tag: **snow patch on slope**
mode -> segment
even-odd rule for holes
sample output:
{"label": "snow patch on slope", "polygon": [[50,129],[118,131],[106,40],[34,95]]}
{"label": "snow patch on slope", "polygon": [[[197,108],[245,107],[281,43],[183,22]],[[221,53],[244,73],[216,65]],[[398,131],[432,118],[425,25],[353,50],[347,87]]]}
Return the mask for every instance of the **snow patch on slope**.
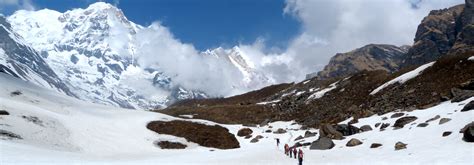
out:
{"label": "snow patch on slope", "polygon": [[435,62],[430,62],[419,67],[396,78],[385,83],[374,90],[369,94],[373,95],[376,94],[378,92],[388,86],[397,83],[404,83],[409,80],[416,77],[420,74],[426,69],[432,66]]}
{"label": "snow patch on slope", "polygon": [[[337,82],[331,84],[330,83],[329,87],[319,90],[318,89],[315,89],[319,91],[317,91],[309,96],[307,99],[307,100],[318,99],[322,97],[328,92],[336,88],[338,86],[335,84],[339,83]],[[311,89],[310,90],[311,92]]]}

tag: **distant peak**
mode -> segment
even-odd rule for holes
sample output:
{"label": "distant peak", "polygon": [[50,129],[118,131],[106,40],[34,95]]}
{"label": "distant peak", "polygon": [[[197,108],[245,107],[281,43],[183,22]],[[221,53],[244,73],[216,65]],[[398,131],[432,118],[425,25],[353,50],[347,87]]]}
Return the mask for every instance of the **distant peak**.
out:
{"label": "distant peak", "polygon": [[95,3],[90,4],[88,8],[86,9],[90,9],[101,10],[113,8],[117,9],[118,8],[113,5],[105,2],[97,2]]}

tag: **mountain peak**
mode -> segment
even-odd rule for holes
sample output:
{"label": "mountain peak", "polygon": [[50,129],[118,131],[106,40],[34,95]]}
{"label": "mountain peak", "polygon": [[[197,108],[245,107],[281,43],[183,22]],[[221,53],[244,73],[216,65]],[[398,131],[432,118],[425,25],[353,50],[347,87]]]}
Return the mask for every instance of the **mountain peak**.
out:
{"label": "mountain peak", "polygon": [[100,10],[113,9],[117,9],[117,10],[119,9],[115,6],[111,4],[104,2],[95,2],[97,3],[90,4],[89,7],[88,6],[86,10],[92,9],[95,10]]}

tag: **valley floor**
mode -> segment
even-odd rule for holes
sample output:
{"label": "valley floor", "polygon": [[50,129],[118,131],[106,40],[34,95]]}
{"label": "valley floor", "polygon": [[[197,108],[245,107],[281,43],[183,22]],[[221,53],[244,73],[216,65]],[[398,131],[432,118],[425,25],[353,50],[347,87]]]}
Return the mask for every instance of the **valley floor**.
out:
{"label": "valley floor", "polygon": [[[250,143],[250,139],[237,137],[241,147],[238,149],[224,150],[202,147],[194,143],[188,142],[183,138],[166,135],[158,134],[147,129],[146,124],[151,121],[158,120],[185,120],[209,124],[217,124],[209,121],[193,119],[181,119],[162,114],[151,112],[121,109],[87,103],[52,92],[0,74],[0,110],[6,110],[10,115],[0,115],[0,164],[136,164],[291,164],[297,164],[297,160],[284,156],[282,146],[286,143],[293,145],[295,137],[303,135],[306,130],[299,130],[301,126],[290,122],[276,122],[268,124],[273,127],[251,127],[254,136],[260,135],[265,137],[256,143]],[[474,120],[474,111],[460,112],[463,106],[474,98],[458,103],[445,102],[429,109],[406,112],[406,115],[419,117],[414,123],[418,124],[440,114],[441,118],[448,118],[452,120],[440,125],[439,120],[431,121],[427,127],[417,127],[411,123],[400,129],[395,130],[390,126],[383,132],[373,126],[380,122],[393,124],[397,118],[389,118],[393,113],[386,114],[382,116],[375,115],[361,120],[354,126],[370,125],[374,130],[349,136],[342,140],[333,140],[336,145],[332,150],[310,150],[304,147],[305,158],[303,164],[474,164],[474,144],[462,141],[462,135],[459,130]],[[182,150],[171,150],[161,149],[153,143],[163,140],[179,141],[189,146]],[[362,141],[362,145],[351,147],[344,146],[352,138],[356,138]],[[218,124],[229,129],[235,135],[242,125],[230,125]],[[280,128],[287,129],[288,133],[282,134],[264,133],[267,129],[276,130]],[[408,144],[407,149],[395,151],[394,144],[399,141]],[[22,139],[6,136],[5,132],[17,134]],[[382,143],[382,147],[371,149],[371,143]],[[452,131],[452,135],[441,137],[444,131]],[[276,147],[275,137],[281,139],[280,147]],[[315,141],[317,137],[303,139],[307,142]],[[381,120],[386,116],[388,120]]]}

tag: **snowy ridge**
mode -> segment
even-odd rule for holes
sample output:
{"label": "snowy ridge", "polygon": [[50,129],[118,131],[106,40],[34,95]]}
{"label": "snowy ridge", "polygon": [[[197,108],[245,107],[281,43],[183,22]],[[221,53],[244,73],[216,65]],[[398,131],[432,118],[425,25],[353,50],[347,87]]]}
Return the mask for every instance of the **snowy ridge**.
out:
{"label": "snowy ridge", "polygon": [[[310,95],[307,99],[308,100],[317,99],[322,97],[328,92],[336,88],[338,82],[337,82],[330,84],[329,87],[319,90]],[[310,88],[310,92],[312,92],[311,90]]]}
{"label": "snowy ridge", "polygon": [[397,83],[403,83],[413,78],[414,78],[420,74],[426,69],[432,66],[435,62],[430,62],[419,67],[396,78],[385,83],[374,90],[369,94],[373,95],[375,94],[384,88],[390,85]]}
{"label": "snowy ridge", "polygon": [[[136,54],[139,43],[137,39],[137,33],[151,27],[143,27],[128,20],[121,10],[110,4],[102,2],[97,2],[84,9],[74,9],[62,13],[47,9],[36,11],[19,10],[7,18],[12,25],[13,30],[23,37],[31,46],[39,52],[44,59],[72,91],[83,100],[102,104],[119,106],[124,108],[143,109],[149,109],[162,108],[177,100],[209,97],[199,89],[190,90],[172,80],[176,76],[172,73],[166,74],[158,67],[154,69],[142,66],[136,62],[138,58]],[[236,72],[240,72],[243,78],[233,84],[234,94],[239,94],[249,90],[253,90],[271,84],[271,80],[254,68],[253,64],[238,47],[227,50],[220,48],[200,53],[204,55],[210,55],[219,59],[223,63],[235,68]],[[228,75],[235,77],[240,77],[240,75]]]}

